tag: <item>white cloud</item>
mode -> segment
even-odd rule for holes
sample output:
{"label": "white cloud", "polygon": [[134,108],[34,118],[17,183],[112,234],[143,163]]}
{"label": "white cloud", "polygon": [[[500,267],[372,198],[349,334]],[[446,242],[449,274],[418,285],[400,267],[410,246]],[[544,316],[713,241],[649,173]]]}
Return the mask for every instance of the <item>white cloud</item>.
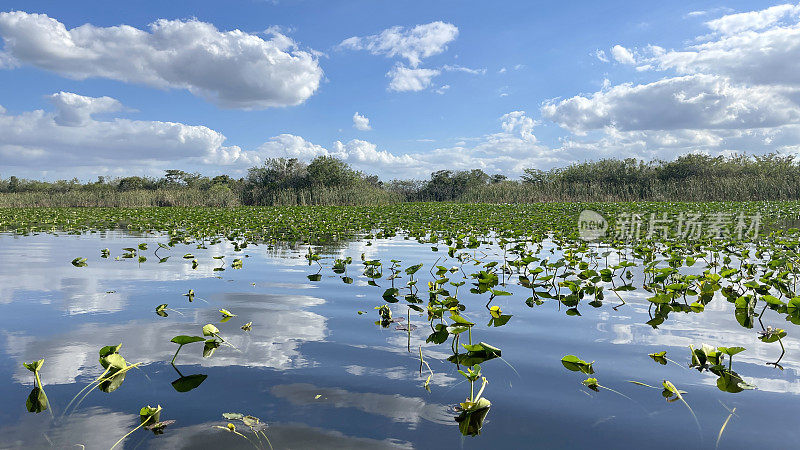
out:
{"label": "white cloud", "polygon": [[749,86],[734,84],[726,78],[713,75],[692,75],[666,79],[643,85],[622,84],[587,96],[577,96],[558,102],[547,103],[542,108],[542,115],[574,133],[583,134],[590,130],[613,127],[623,131],[638,130],[715,129],[772,127],[800,122],[800,107],[779,89],[762,86]]}
{"label": "white cloud", "polygon": [[595,51],[594,56],[601,61],[607,63],[610,61],[607,56],[605,51],[601,49],[599,49]]}
{"label": "white cloud", "polygon": [[307,161],[317,156],[334,156],[367,173],[379,175],[384,178],[401,177],[427,178],[431,172],[442,169],[467,170],[479,168],[489,173],[502,173],[512,177],[520,175],[524,168],[535,166],[540,167],[550,167],[556,164],[564,164],[570,160],[572,149],[551,149],[538,143],[533,133],[536,122],[523,111],[512,111],[499,118],[501,131],[468,139],[469,143],[459,142],[451,146],[443,146],[425,152],[396,154],[380,148],[374,143],[356,139],[345,142],[336,141],[328,148],[313,144],[298,136],[284,135],[272,139],[257,150],[248,154],[248,158],[261,160],[271,157],[296,157]]}
{"label": "white cloud", "polygon": [[366,167],[375,167],[376,165],[385,169],[392,170],[398,169],[418,164],[418,161],[408,154],[397,156],[384,150],[378,150],[376,144],[361,140],[355,139],[344,144],[339,141],[334,142],[332,154],[338,157],[357,166]]}
{"label": "white cloud", "polygon": [[800,23],[789,26],[777,26],[760,32],[748,31],[732,35],[726,35],[717,40],[696,45],[682,51],[670,51],[652,59],[661,71],[671,69],[680,74],[709,73],[724,75],[736,81],[757,84],[789,85],[800,86],[800,34]]}
{"label": "white cloud", "polygon": [[626,64],[635,64],[636,62],[632,52],[626,48],[620,45],[615,45],[611,50],[611,54],[615,61],[619,63]]}
{"label": "white cloud", "polygon": [[475,75],[482,75],[486,73],[486,69],[484,68],[478,69],[474,69],[458,65],[444,65],[441,70],[450,71],[457,71]]}
{"label": "white cloud", "polygon": [[164,89],[185,89],[194,94],[224,107],[250,109],[301,104],[317,90],[323,73],[312,53],[299,50],[291,39],[273,30],[269,40],[238,30],[220,32],[214,25],[196,20],[159,20],[150,25],[148,31],[125,25],[101,28],[88,23],[68,30],[63,23],[45,15],[17,11],[0,13],[0,34],[5,44],[0,56],[0,67],[11,67],[23,64],[49,70],[70,78],[81,80],[94,77],[106,78]]}
{"label": "white cloud", "polygon": [[565,164],[579,157],[580,151],[560,148],[553,149],[538,143],[532,132],[536,122],[523,111],[514,111],[499,117],[501,132],[470,138],[447,147],[440,147],[425,153],[410,154],[422,163],[418,176],[425,177],[431,172],[442,169],[457,170],[481,169],[490,174],[499,173],[512,177],[520,176],[525,168],[534,167],[547,168]]}
{"label": "white cloud", "polygon": [[[379,173],[383,174],[390,173],[398,174],[421,167],[421,162],[409,154],[396,155],[385,150],[379,150],[376,144],[364,140],[354,139],[346,142],[334,141],[330,148],[312,143],[300,136],[289,134],[281,134],[270,139],[252,151],[239,151],[235,157],[222,161],[218,158],[209,158],[206,162],[210,164],[226,164],[244,168],[262,163],[269,158],[296,158],[307,162],[319,156],[331,156],[341,159],[356,168],[370,174]],[[221,147],[226,150],[231,147]]]}
{"label": "white cloud", "polygon": [[3,136],[0,151],[4,166],[16,166],[39,170],[57,169],[66,173],[73,169],[87,167],[115,166],[124,171],[139,170],[184,160],[198,159],[223,148],[225,137],[220,133],[204,126],[195,126],[179,123],[155,121],[144,121],[115,118],[108,120],[97,120],[92,114],[116,111],[122,108],[117,100],[107,97],[86,97],[71,93],[62,92],[49,97],[56,110],[55,114],[40,110],[24,112],[17,115],[7,114],[0,115],[0,136]]}
{"label": "white cloud", "polygon": [[714,74],[728,77],[734,82],[761,85],[788,86],[800,88],[800,21],[800,4],[783,4],[762,10],[731,14],[706,22],[712,33],[697,38],[698,44],[689,46],[684,49],[667,51],[659,46],[647,46],[649,56],[637,58],[642,70],[655,69],[665,71],[671,70],[680,75],[693,74]]}
{"label": "white cloud", "polygon": [[397,156],[366,141],[334,142],[330,150],[295,135],[286,133],[275,136],[251,150],[225,145],[226,138],[223,134],[204,126],[195,126],[171,122],[141,121],[118,118],[99,120],[93,114],[117,111],[123,108],[117,100],[107,97],[86,97],[72,93],[62,92],[48,97],[57,109],[54,113],[37,110],[16,115],[0,114],[0,157],[5,167],[14,168],[16,175],[40,177],[44,173],[68,177],[79,176],[147,174],[160,174],[165,167],[219,170],[222,165],[227,172],[240,173],[249,167],[263,163],[268,158],[279,157],[296,158],[308,161],[316,157],[328,155],[340,158],[367,172],[400,172],[420,163],[409,155]]}
{"label": "white cloud", "polygon": [[359,130],[364,131],[371,130],[371,127],[369,123],[369,119],[365,116],[361,115],[356,111],[353,116],[353,127]]}
{"label": "white cloud", "polygon": [[364,37],[351,37],[340,43],[340,47],[356,50],[366,50],[375,55],[383,54],[389,57],[394,57],[398,56],[406,59],[411,67],[417,67],[423,59],[444,52],[448,44],[456,39],[458,35],[458,28],[452,24],[439,21],[418,25],[410,29],[398,26],[387,29],[378,34]]}
{"label": "white cloud", "polygon": [[394,153],[366,140],[335,141],[328,147],[314,143],[294,134],[285,133],[272,137],[254,149],[244,149],[234,145],[226,145],[226,136],[207,127],[170,122],[133,120],[114,117],[100,121],[94,114],[115,112],[124,108],[117,100],[107,97],[86,97],[71,93],[62,92],[48,97],[55,105],[56,113],[39,110],[17,114],[0,114],[0,135],[4,137],[0,149],[0,160],[18,176],[51,178],[81,176],[88,178],[98,176],[160,175],[165,168],[174,168],[242,174],[250,167],[262,164],[267,158],[286,157],[309,161],[319,156],[334,156],[369,174],[376,174],[382,177],[426,177],[433,171],[441,169],[465,170],[475,168],[517,176],[526,167],[567,161],[561,149],[550,149],[537,143],[533,132],[536,122],[523,111],[513,111],[500,117],[500,132],[468,139],[470,143],[462,142],[417,153]]}
{"label": "white cloud", "polygon": [[[615,86],[604,85],[599,92],[545,102],[541,109],[543,117],[552,120],[573,134],[562,139],[561,147],[564,151],[582,152],[587,157],[615,157],[670,158],[682,153],[697,151],[713,154],[784,152],[798,154],[800,133],[800,5],[784,4],[761,10],[724,15],[705,23],[711,32],[694,40],[695,44],[679,50],[667,50],[654,44],[633,51],[619,45],[612,48],[612,56],[618,62],[635,65],[638,73],[658,70],[672,72],[664,79],[642,84],[625,83]],[[689,16],[710,15],[712,11],[706,11]],[[724,8],[712,12],[731,12]]]}
{"label": "white cloud", "polygon": [[450,89],[450,85],[446,85],[446,84],[435,89],[434,92],[438,94],[443,95],[446,91]]}
{"label": "white cloud", "polygon": [[534,127],[536,124],[532,118],[526,116],[524,111],[514,111],[503,115],[500,119],[502,122],[502,128],[506,133],[519,135],[523,140],[530,141],[535,141],[535,137],[532,132]]}
{"label": "white cloud", "polygon": [[432,78],[440,75],[441,71],[433,69],[408,68],[401,65],[397,65],[386,75],[391,78],[388,88],[389,90],[398,92],[419,91],[426,89],[431,85]]}
{"label": "white cloud", "polygon": [[800,5],[782,4],[758,11],[753,11],[728,15],[706,22],[706,24],[712,31],[728,35],[750,30],[760,30],[774,25],[787,18],[795,18],[800,16]]}
{"label": "white cloud", "polygon": [[87,97],[63,91],[50,96],[51,101],[55,106],[57,111],[54,117],[54,121],[59,125],[66,126],[83,126],[88,124],[91,120],[91,114],[117,111],[121,109],[121,104],[115,99],[108,97],[98,97],[100,98]]}
{"label": "white cloud", "polygon": [[288,134],[282,134],[271,138],[266,142],[258,147],[253,158],[258,161],[268,158],[278,157],[295,158],[306,160],[310,160],[319,156],[326,156],[330,153],[324,147],[312,143],[299,136]]}

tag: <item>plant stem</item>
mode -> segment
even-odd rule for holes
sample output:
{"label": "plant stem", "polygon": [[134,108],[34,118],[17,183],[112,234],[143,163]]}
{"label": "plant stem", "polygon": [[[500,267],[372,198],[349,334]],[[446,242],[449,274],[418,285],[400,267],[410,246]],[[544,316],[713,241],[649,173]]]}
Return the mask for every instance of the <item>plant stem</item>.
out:
{"label": "plant stem", "polygon": [[183,346],[184,345],[179,345],[179,346],[174,355],[171,361],[171,363],[174,367],[174,362],[179,352]]}
{"label": "plant stem", "polygon": [[103,378],[107,374],[110,369],[110,365],[100,376],[91,382],[74,396],[68,404],[62,414],[62,418],[66,414],[73,402],[87,389]]}
{"label": "plant stem", "polygon": [[[110,449],[111,450],[112,450],[121,442],[131,434],[137,430],[142,427],[154,417],[152,415],[145,420],[138,426],[119,439]],[[157,411],[157,412],[161,410],[160,406]]]}

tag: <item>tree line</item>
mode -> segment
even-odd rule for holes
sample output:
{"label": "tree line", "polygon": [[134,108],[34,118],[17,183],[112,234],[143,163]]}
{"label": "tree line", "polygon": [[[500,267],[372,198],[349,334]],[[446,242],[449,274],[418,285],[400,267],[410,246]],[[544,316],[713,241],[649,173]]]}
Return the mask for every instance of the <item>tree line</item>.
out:
{"label": "tree line", "polygon": [[247,205],[310,204],[368,204],[404,201],[438,201],[505,202],[591,200],[761,200],[800,199],[800,162],[793,156],[774,153],[760,156],[711,156],[700,154],[687,154],[670,161],[643,161],[635,159],[606,159],[576,163],[553,169],[527,168],[519,180],[512,180],[503,174],[487,174],[482,169],[434,171],[427,180],[399,179],[385,181],[354,169],[344,161],[330,156],[319,156],[308,163],[292,158],[272,158],[260,166],[250,168],[245,177],[235,178],[226,175],[208,176],[171,169],[159,178],[134,176],[111,178],[99,176],[95,182],[81,182],[76,179],[50,182],[9,177],[0,179],[0,194],[37,193],[41,195],[53,194],[90,193],[96,197],[129,192],[159,192],[190,191],[233,199],[225,202]]}

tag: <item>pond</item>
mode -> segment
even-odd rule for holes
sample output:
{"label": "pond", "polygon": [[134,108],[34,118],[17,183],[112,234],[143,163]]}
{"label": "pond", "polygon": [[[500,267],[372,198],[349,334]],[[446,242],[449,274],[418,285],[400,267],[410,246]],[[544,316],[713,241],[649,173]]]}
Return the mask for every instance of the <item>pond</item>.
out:
{"label": "pond", "polygon": [[[789,331],[777,342],[764,342],[757,319],[754,328],[743,328],[735,306],[719,292],[699,311],[674,311],[659,322],[646,290],[619,291],[623,305],[607,284],[604,301],[576,306],[546,298],[526,304],[532,290],[520,283],[518,273],[503,273],[504,252],[495,242],[448,253],[448,247],[403,237],[343,240],[324,246],[251,244],[243,248],[229,241],[159,247],[168,237],[117,231],[77,234],[0,234],[0,380],[0,448],[109,448],[122,438],[116,448],[712,448],[790,448],[800,437],[796,414],[800,411],[800,342],[784,315],[765,309],[763,324]],[[732,358],[733,381],[713,371],[692,369],[689,345],[699,350],[703,345],[746,348]],[[101,347],[121,345],[117,351],[131,367],[114,389],[82,389],[107,372],[98,360]],[[22,364],[43,359],[38,375],[47,398],[47,410],[28,412],[35,375]],[[441,308],[442,319],[428,317],[429,290],[446,289],[438,298],[457,297],[464,310]],[[159,418],[167,427],[150,430],[139,428],[141,407],[162,407]],[[563,254],[547,239],[534,254],[555,261]],[[479,390],[491,404],[463,420],[471,396],[477,403]],[[180,347],[169,340],[179,335],[204,337],[217,343],[192,342]],[[461,372],[480,362],[481,375],[470,382]],[[454,314],[465,322],[457,337],[436,324],[460,325]],[[480,270],[500,277],[480,290]],[[253,434],[243,417],[228,412],[260,418]],[[403,296],[415,291],[421,301],[408,303]],[[588,363],[561,363],[568,354]],[[641,287],[642,269],[637,267],[631,274]],[[666,380],[681,393],[663,392]],[[202,334],[206,324],[212,324],[219,332]]]}

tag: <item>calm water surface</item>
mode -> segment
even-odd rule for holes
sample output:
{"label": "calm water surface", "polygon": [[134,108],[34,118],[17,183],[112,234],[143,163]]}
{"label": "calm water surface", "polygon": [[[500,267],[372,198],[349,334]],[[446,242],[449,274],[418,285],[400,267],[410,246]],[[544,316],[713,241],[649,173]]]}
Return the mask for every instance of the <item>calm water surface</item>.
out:
{"label": "calm water surface", "polygon": [[[720,448],[793,448],[800,437],[797,419],[800,412],[800,347],[795,327],[776,314],[765,316],[765,324],[788,329],[783,372],[765,364],[780,355],[780,345],[760,343],[756,329],[740,328],[729,303],[717,297],[702,314],[673,313],[657,330],[646,324],[648,303],[643,294],[627,293],[628,304],[614,311],[610,293],[600,309],[581,303],[581,316],[568,316],[553,300],[531,309],[523,303],[529,291],[511,283],[504,288],[516,295],[496,298],[494,303],[513,316],[506,326],[487,328],[486,298],[468,293],[469,281],[458,293],[468,316],[477,322],[472,338],[501,348],[503,357],[481,364],[489,382],[483,395],[493,403],[479,436],[463,437],[459,431],[453,407],[469,394],[469,386],[449,361],[450,343],[435,345],[424,342],[431,331],[423,316],[412,312],[413,333],[375,325],[389,280],[377,280],[380,287],[367,285],[360,259],[401,260],[403,267],[425,262],[417,276],[422,286],[431,278],[428,271],[435,260],[448,267],[458,262],[413,240],[402,239],[345,242],[322,250],[322,279],[311,282],[307,276],[318,271],[303,258],[307,247],[271,249],[252,245],[238,253],[227,242],[204,249],[181,245],[158,253],[171,258],[160,265],[152,253],[160,239],[113,233],[80,235],[0,236],[0,430],[0,448],[106,448],[139,424],[139,407],[160,404],[164,409],[161,420],[176,420],[161,436],[140,429],[124,441],[124,448],[253,448],[246,440],[212,426],[225,424],[222,412],[251,414],[270,424],[266,432],[276,448],[713,448],[729,409],[737,408],[720,441]],[[734,358],[734,369],[758,390],[731,394],[716,389],[716,376],[672,365],[657,365],[646,355],[663,350],[682,365],[689,363],[688,344],[743,347],[748,349]],[[142,369],[129,372],[123,385],[113,393],[92,392],[73,414],[61,416],[71,398],[102,372],[97,350],[122,342],[121,355]],[[175,334],[198,335],[205,323],[215,323],[235,349],[222,346],[209,358],[203,358],[200,343],[184,346],[174,368],[169,362],[178,346],[169,341]],[[54,415],[28,413],[24,404],[34,380],[21,363],[46,358],[41,375]],[[568,353],[593,362],[599,382],[629,397],[582,387],[582,375],[565,370],[559,359]],[[659,391],[631,384],[630,379],[658,386],[666,378],[682,389],[699,422],[699,428],[682,402],[667,403]],[[355,281],[348,286],[330,270],[331,257],[353,257],[348,273]],[[188,392],[176,392],[171,383],[182,376],[207,375],[201,385]],[[113,258],[141,242],[148,242],[147,262]],[[419,373],[419,346],[433,371],[430,394],[422,387],[428,372]],[[160,318],[153,309],[162,302],[179,311]],[[395,318],[408,316],[403,302],[392,305]],[[69,262],[77,256],[87,257],[88,267],[74,268]],[[191,251],[201,263],[196,270],[182,255]],[[239,316],[220,324],[221,307]],[[229,263],[242,256],[245,268],[233,271]],[[499,257],[492,248],[483,247],[487,261]],[[223,263],[211,257],[225,255],[225,271],[212,271]],[[190,304],[183,294],[194,289],[196,300]],[[111,258],[99,258],[102,247],[111,249]],[[239,328],[247,321],[254,324],[248,333]]]}

